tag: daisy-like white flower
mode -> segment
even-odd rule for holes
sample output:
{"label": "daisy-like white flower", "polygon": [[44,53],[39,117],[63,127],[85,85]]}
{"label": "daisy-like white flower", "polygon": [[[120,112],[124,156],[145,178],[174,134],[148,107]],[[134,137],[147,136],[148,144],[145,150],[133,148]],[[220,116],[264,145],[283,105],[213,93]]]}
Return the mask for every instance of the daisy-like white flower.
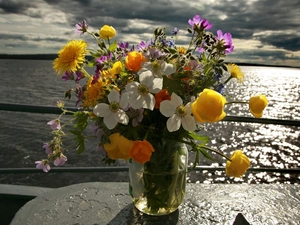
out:
{"label": "daisy-like white flower", "polygon": [[120,98],[120,93],[116,90],[114,89],[108,94],[108,98],[109,104],[104,103],[100,103],[95,106],[93,110],[93,112],[96,116],[100,117],[104,117],[103,123],[107,126],[107,128],[111,130],[112,129],[119,123],[121,123],[125,125],[127,125],[129,121],[129,117],[126,114],[123,109],[127,107],[128,105],[128,93],[123,93]]}
{"label": "daisy-like white flower", "polygon": [[147,108],[151,110],[153,110],[153,109],[155,105],[155,98],[152,93],[157,93],[162,90],[163,83],[163,79],[161,78],[155,78],[153,75],[152,71],[148,70],[143,72],[139,75],[139,79],[140,83],[136,82],[131,82],[126,85],[125,89],[129,95],[129,102],[130,106],[134,109]]}
{"label": "daisy-like white flower", "polygon": [[181,124],[183,128],[188,131],[194,131],[196,128],[196,123],[194,117],[190,114],[192,114],[190,103],[184,106],[182,100],[178,95],[173,92],[171,96],[171,100],[165,100],[161,102],[160,107],[160,112],[165,116],[170,118],[167,121],[167,128],[169,132],[173,132],[178,130],[180,128]]}
{"label": "daisy-like white flower", "polygon": [[147,70],[151,70],[153,74],[153,76],[157,77],[162,78],[163,75],[169,75],[175,72],[176,72],[176,68],[173,64],[165,62],[164,60],[155,60],[152,62],[146,62],[143,64],[143,68],[138,72],[141,73]]}

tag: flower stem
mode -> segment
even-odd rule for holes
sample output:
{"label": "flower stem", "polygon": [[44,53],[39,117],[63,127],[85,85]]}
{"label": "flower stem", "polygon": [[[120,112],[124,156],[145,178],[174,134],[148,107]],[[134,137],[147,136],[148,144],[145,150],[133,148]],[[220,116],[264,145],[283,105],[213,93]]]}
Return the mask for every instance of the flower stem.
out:
{"label": "flower stem", "polygon": [[213,149],[209,147],[205,146],[202,146],[200,147],[215,153],[225,158],[230,161],[231,161],[230,157],[229,157],[220,151],[216,149]]}

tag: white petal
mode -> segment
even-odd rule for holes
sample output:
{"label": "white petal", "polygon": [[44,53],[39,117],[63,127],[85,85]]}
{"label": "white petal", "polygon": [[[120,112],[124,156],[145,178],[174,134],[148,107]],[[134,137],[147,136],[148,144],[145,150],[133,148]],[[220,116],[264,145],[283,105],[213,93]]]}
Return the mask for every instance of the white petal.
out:
{"label": "white petal", "polygon": [[167,124],[167,128],[169,132],[173,132],[178,130],[180,128],[181,124],[181,118],[175,114],[173,115],[168,119]]}
{"label": "white petal", "polygon": [[127,84],[125,88],[126,91],[129,92],[137,92],[137,89],[140,84],[137,82],[131,82]]}
{"label": "white petal", "polygon": [[169,117],[173,115],[174,113],[175,115],[176,108],[172,103],[172,102],[168,100],[165,100],[161,102],[160,105],[160,111],[164,116]]}
{"label": "white petal", "polygon": [[171,96],[171,101],[174,105],[175,106],[177,107],[183,104],[183,102],[181,98],[174,92],[173,92]]}
{"label": "white petal", "polygon": [[100,103],[98,104],[94,107],[93,112],[96,116],[100,117],[104,117],[110,114],[111,112],[109,108],[109,105],[105,103]]}
{"label": "white petal", "polygon": [[113,129],[117,124],[118,123],[117,120],[116,114],[111,112],[109,115],[105,116],[103,121],[105,125],[106,125],[109,130]]}
{"label": "white petal", "polygon": [[139,79],[140,83],[146,85],[148,87],[153,85],[153,81],[154,77],[153,76],[152,71],[148,70],[143,72],[139,75]]}
{"label": "white petal", "polygon": [[185,105],[185,106],[187,110],[187,114],[189,115],[192,114],[191,104],[193,103],[190,102]]}
{"label": "white petal", "polygon": [[161,78],[156,78],[154,79],[153,80],[151,86],[148,86],[150,92],[153,93],[157,93],[162,90],[163,84],[163,79]]}
{"label": "white petal", "polygon": [[172,64],[166,63],[164,62],[161,66],[163,74],[165,75],[169,75],[176,72],[176,67]]}
{"label": "white petal", "polygon": [[144,98],[143,104],[143,108],[147,108],[151,110],[153,110],[156,100],[155,102],[155,97],[151,94],[150,93],[147,95],[142,97]]}
{"label": "white petal", "polygon": [[121,97],[120,102],[119,103],[121,108],[123,108],[123,109],[127,107],[129,103],[129,94],[130,93],[126,92],[122,94]]}
{"label": "white petal", "polygon": [[182,125],[185,130],[190,131],[194,131],[196,128],[196,123],[194,117],[190,115],[186,115],[186,116],[182,118]]}
{"label": "white petal", "polygon": [[129,117],[128,116],[123,110],[119,110],[117,113],[118,122],[123,124],[126,125],[127,125],[129,121]]}
{"label": "white petal", "polygon": [[119,102],[120,100],[120,95],[118,91],[114,89],[112,89],[110,93],[108,95],[108,99],[109,103],[115,102]]}
{"label": "white petal", "polygon": [[143,102],[144,100],[141,95],[137,94],[135,95],[130,95],[129,98],[129,105],[134,109],[139,109],[143,107]]}

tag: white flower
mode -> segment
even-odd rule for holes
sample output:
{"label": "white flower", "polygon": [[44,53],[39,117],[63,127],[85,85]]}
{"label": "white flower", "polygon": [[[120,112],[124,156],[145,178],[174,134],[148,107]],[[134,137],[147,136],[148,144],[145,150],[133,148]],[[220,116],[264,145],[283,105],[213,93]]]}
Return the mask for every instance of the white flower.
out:
{"label": "white flower", "polygon": [[160,112],[165,116],[170,118],[167,121],[167,128],[169,132],[173,132],[176,131],[180,128],[181,124],[184,129],[188,131],[194,131],[196,128],[196,123],[194,117],[190,114],[192,113],[191,108],[191,103],[188,103],[185,107],[182,100],[178,95],[173,92],[171,96],[171,100],[165,100],[161,102],[160,107]]}
{"label": "white flower", "polygon": [[103,123],[107,126],[107,128],[111,130],[112,129],[118,124],[116,123],[121,123],[127,125],[129,121],[129,117],[126,114],[123,109],[127,107],[128,105],[128,93],[123,93],[120,99],[120,93],[117,90],[113,89],[108,95],[108,100],[110,104],[102,103],[97,104],[94,108],[93,111],[94,114],[99,117],[104,117]]}
{"label": "white flower", "polygon": [[167,63],[163,60],[156,60],[152,62],[145,62],[143,65],[143,66],[139,72],[140,73],[141,73],[147,70],[151,70],[153,74],[153,76],[157,77],[162,78],[163,75],[169,75],[175,72],[176,72],[176,68],[173,64]]}
{"label": "white flower", "polygon": [[129,96],[129,102],[130,106],[134,109],[147,108],[151,110],[153,110],[153,109],[155,105],[155,98],[152,93],[157,93],[162,90],[163,80],[162,78],[155,78],[150,70],[148,70],[143,72],[139,75],[139,79],[140,83],[136,82],[131,82],[126,85],[125,90],[128,92]]}

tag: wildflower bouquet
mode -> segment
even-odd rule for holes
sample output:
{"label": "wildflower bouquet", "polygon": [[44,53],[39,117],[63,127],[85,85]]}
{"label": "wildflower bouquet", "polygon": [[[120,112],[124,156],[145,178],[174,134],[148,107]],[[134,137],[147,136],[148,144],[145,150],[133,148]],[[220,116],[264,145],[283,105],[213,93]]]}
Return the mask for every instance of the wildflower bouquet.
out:
{"label": "wildflower bouquet", "polygon": [[[69,98],[75,94],[76,98],[76,106],[81,107],[77,112],[71,112],[65,108],[63,102],[58,102],[58,107],[62,109],[62,114],[56,119],[49,122],[53,130],[53,140],[44,145],[48,158],[36,162],[37,166],[47,172],[50,168],[50,162],[57,166],[62,165],[68,160],[65,154],[67,150],[61,140],[66,134],[61,123],[61,117],[65,114],[69,113],[73,114],[73,128],[69,131],[75,138],[77,152],[82,153],[85,148],[85,138],[84,131],[91,122],[95,127],[95,135],[98,135],[100,141],[94,144],[104,149],[105,155],[103,160],[107,163],[111,163],[118,159],[133,161],[146,166],[149,170],[158,171],[164,170],[171,161],[177,148],[169,148],[165,147],[168,143],[179,142],[189,146],[189,151],[195,153],[194,167],[198,164],[200,155],[211,159],[209,150],[227,158],[226,173],[230,176],[242,176],[250,165],[249,159],[239,150],[235,151],[230,158],[219,151],[206,146],[208,139],[198,134],[203,123],[210,123],[222,120],[226,115],[224,109],[226,105],[233,103],[226,100],[225,91],[226,84],[232,79],[243,82],[243,73],[237,65],[224,63],[224,58],[234,50],[231,34],[218,30],[216,35],[208,31],[213,26],[205,19],[201,19],[199,15],[195,15],[192,19],[187,20],[190,26],[187,30],[190,40],[187,47],[175,45],[178,38],[179,31],[176,27],[169,38],[163,28],[156,28],[153,33],[153,38],[147,41],[142,41],[136,46],[129,46],[129,43],[119,42],[114,39],[116,32],[112,26],[105,25],[97,32],[90,31],[85,20],[80,23],[76,24],[76,33],[91,35],[97,45],[97,49],[90,49],[86,41],[82,40],[72,40],[68,43],[58,52],[58,56],[53,63],[53,67],[57,74],[63,74],[62,79],[66,81],[75,81],[75,87],[65,92],[65,96]],[[261,117],[263,111],[267,104],[267,98],[263,95],[258,95],[250,98],[250,102],[242,102],[249,105],[250,112],[256,117]],[[95,68],[94,73],[90,74],[85,70],[86,66]],[[151,183],[151,179],[143,182]]]}

